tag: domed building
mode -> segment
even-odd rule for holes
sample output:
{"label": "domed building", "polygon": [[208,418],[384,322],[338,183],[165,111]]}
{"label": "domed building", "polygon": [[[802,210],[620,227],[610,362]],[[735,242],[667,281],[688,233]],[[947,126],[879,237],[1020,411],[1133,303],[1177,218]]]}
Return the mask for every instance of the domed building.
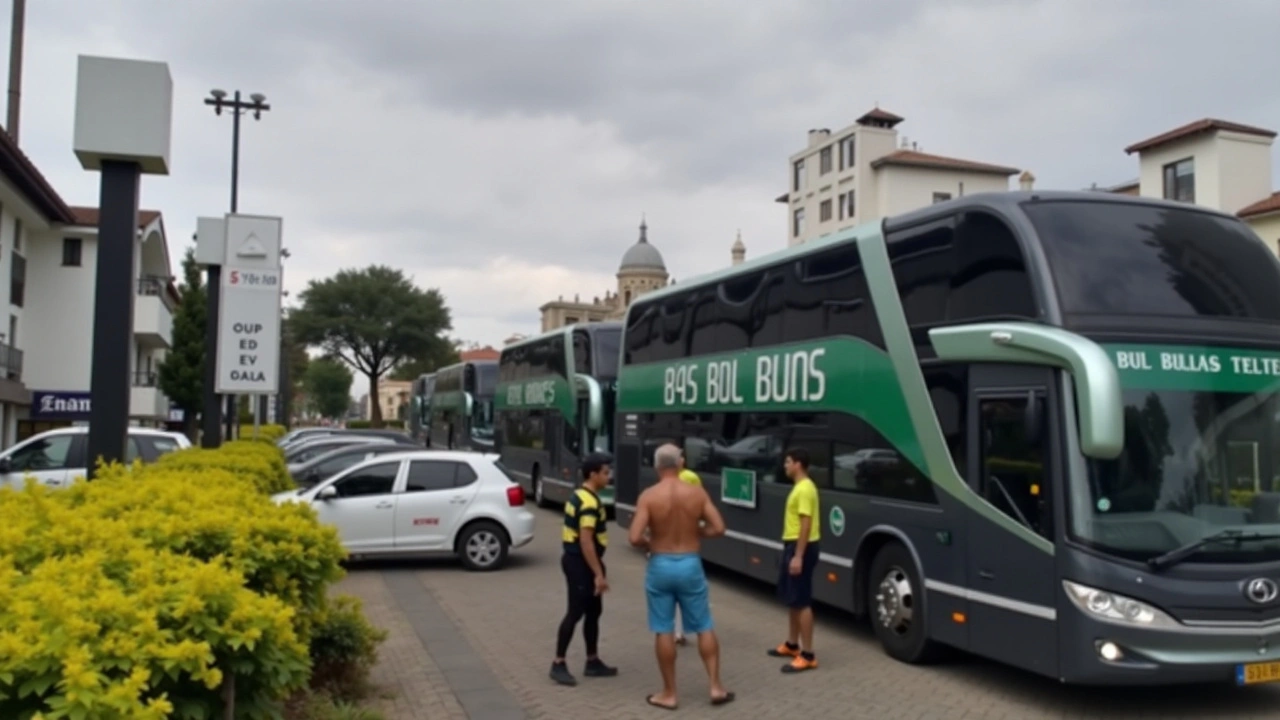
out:
{"label": "domed building", "polygon": [[[610,320],[622,320],[630,304],[640,296],[674,283],[669,276],[662,254],[647,238],[647,223],[642,219],[639,238],[623,255],[616,275],[617,281],[616,289],[607,291],[603,296],[593,297],[590,302],[583,302],[576,294],[571,301],[563,297],[540,306],[542,332],[577,323]],[[746,250],[739,233],[731,249],[731,261],[734,266],[744,261]]]}
{"label": "domed building", "polygon": [[638,240],[624,253],[616,275],[617,281],[616,289],[607,291],[603,296],[593,297],[590,302],[583,302],[577,294],[572,300],[566,300],[563,296],[540,307],[542,332],[577,323],[622,319],[630,303],[639,296],[668,285],[670,278],[660,251],[648,241],[647,224],[642,218]]}

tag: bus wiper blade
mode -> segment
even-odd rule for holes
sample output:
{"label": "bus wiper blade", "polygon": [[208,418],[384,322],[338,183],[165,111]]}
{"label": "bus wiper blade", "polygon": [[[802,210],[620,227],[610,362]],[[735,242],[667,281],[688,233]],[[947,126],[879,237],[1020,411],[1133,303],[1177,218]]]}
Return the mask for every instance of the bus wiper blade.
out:
{"label": "bus wiper blade", "polygon": [[1280,534],[1250,533],[1234,529],[1227,529],[1206,536],[1148,560],[1147,562],[1150,568],[1157,571],[1176,564],[1186,559],[1205,546],[1210,544],[1224,542],[1233,542],[1237,546],[1246,541],[1259,541],[1280,539]]}

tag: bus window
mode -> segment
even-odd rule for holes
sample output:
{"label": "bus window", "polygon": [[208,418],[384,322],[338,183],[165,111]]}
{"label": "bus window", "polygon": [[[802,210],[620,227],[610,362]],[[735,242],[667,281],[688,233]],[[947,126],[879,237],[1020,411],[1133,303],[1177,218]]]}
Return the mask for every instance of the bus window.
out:
{"label": "bus window", "polygon": [[1049,535],[1051,516],[1048,511],[1048,497],[1045,468],[1045,440],[1047,433],[1041,432],[1039,438],[1028,438],[1025,420],[1028,398],[991,398],[982,400],[979,409],[982,446],[979,484],[981,494],[996,508],[1038,533]]}

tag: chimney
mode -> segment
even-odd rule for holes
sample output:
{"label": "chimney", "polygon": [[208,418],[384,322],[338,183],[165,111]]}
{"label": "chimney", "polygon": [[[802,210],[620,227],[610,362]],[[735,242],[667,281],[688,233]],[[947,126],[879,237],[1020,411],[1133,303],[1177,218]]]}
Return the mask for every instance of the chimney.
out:
{"label": "chimney", "polygon": [[825,142],[830,136],[830,129],[810,129],[808,132],[808,147],[812,148]]}
{"label": "chimney", "polygon": [[1024,171],[1019,177],[1019,185],[1021,191],[1031,191],[1034,185],[1035,179],[1034,175],[1028,171]]}
{"label": "chimney", "polygon": [[16,146],[19,138],[19,124],[25,16],[25,0],[13,0],[11,27],[11,45],[10,50],[6,129]]}
{"label": "chimney", "polygon": [[907,149],[909,146],[909,141],[907,137],[903,135],[900,149]]}

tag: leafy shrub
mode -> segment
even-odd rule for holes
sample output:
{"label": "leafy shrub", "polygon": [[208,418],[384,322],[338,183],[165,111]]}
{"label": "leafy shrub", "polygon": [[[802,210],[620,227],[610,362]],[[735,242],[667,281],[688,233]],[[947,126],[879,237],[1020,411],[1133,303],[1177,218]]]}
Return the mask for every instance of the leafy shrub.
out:
{"label": "leafy shrub", "polygon": [[249,441],[249,440],[271,443],[275,443],[287,433],[287,429],[282,425],[274,424],[262,424],[258,427],[256,435],[252,423],[239,427],[239,439]]}
{"label": "leafy shrub", "polygon": [[296,487],[289,475],[282,454],[271,444],[245,440],[233,440],[216,449],[188,448],[164,455],[156,462],[155,467],[178,471],[201,472],[207,470],[224,470],[237,476],[251,480],[260,493],[268,495],[289,490]]}
{"label": "leafy shrub", "polygon": [[368,695],[368,676],[377,661],[377,649],[387,636],[386,631],[371,625],[364,616],[359,599],[349,596],[339,596],[331,599],[329,605],[318,617],[311,636],[311,654],[312,666],[311,687],[327,694],[338,701],[354,702]]}
{"label": "leafy shrub", "polygon": [[309,507],[291,504],[277,505],[264,495],[267,476],[283,465],[279,450],[266,443],[243,441],[215,450],[182,450],[153,465],[101,466],[95,481],[52,492],[31,482],[24,490],[0,489],[0,717],[27,720],[39,712],[43,718],[215,718],[221,710],[223,680],[234,679],[236,717],[280,717],[280,700],[308,686],[317,627],[328,627],[351,611],[347,605],[328,606],[327,588],[343,574],[339,563],[345,555],[334,530],[320,525]]}

